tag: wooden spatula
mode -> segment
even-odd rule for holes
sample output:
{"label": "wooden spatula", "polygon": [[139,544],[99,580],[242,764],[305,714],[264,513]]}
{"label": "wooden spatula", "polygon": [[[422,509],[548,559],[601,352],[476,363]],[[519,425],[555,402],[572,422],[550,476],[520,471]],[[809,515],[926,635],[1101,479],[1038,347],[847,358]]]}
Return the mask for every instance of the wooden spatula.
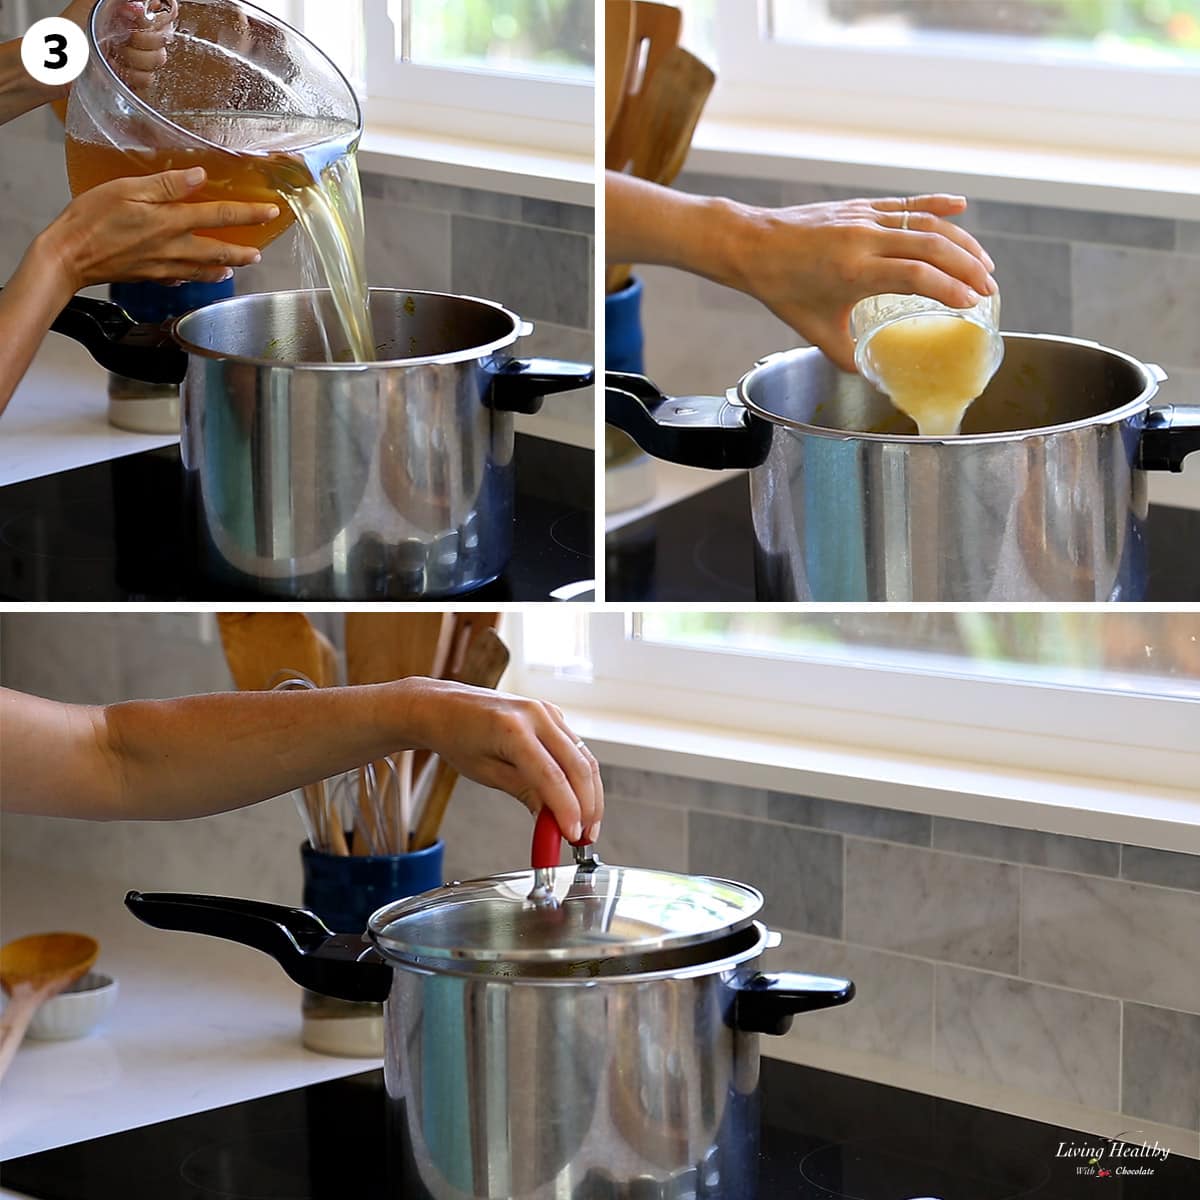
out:
{"label": "wooden spatula", "polygon": [[633,29],[629,70],[625,73],[623,98],[613,127],[606,141],[606,168],[618,171],[626,171],[632,160],[632,149],[641,120],[641,101],[660,64],[670,49],[678,44],[682,23],[681,11],[671,5],[637,0],[633,5]]}
{"label": "wooden spatula", "polygon": [[325,674],[325,653],[321,644],[324,640],[303,613],[260,613],[218,613],[217,620],[226,659],[237,687],[243,690],[265,690],[274,686],[283,671],[300,672],[317,684]]}
{"label": "wooden spatula", "polygon": [[[632,132],[629,150],[632,175],[665,186],[672,184],[684,166],[697,125],[715,83],[716,76],[705,63],[680,46],[673,46],[661,59],[653,76],[648,81],[640,98],[638,128]],[[627,263],[607,267],[606,287],[609,292],[620,290],[628,282],[632,269]]]}
{"label": "wooden spatula", "polygon": [[705,63],[680,46],[674,46],[666,53],[646,88],[641,103],[642,120],[632,146],[632,173],[638,177],[664,185],[672,183],[681,171],[697,125],[716,80],[715,74]]}
{"label": "wooden spatula", "polygon": [[[302,613],[261,613],[219,613],[217,619],[226,659],[236,684],[241,690],[266,690],[283,681],[289,673],[303,675],[318,686],[328,686],[336,682],[336,650]],[[348,854],[344,833],[329,808],[324,781],[313,781],[303,787],[302,791],[308,826],[320,843],[315,848],[338,854]]]}
{"label": "wooden spatula", "polygon": [[[447,657],[452,625],[449,615],[443,612],[375,613],[350,612],[346,614],[345,627],[348,678],[351,683],[380,683],[413,676],[435,677]],[[394,853],[403,852],[407,845],[411,813],[403,810],[411,789],[403,787],[392,789],[381,840]],[[395,756],[395,767],[403,780],[412,778],[411,750]],[[381,781],[388,773],[388,765],[381,761],[375,765],[376,778]],[[364,812],[360,801],[360,815],[370,822],[370,814]],[[355,853],[365,852],[356,838]]]}
{"label": "wooden spatula", "polygon": [[629,72],[632,66],[634,37],[634,6],[632,0],[606,0],[606,31],[605,54],[606,64],[605,87],[606,140],[610,137],[624,100]]}
{"label": "wooden spatula", "polygon": [[[500,623],[502,614],[498,612],[461,612],[453,614],[451,621],[452,627],[448,644],[448,652],[438,672],[438,678],[456,680],[462,672],[468,648],[475,637],[484,628],[496,629]],[[413,754],[413,778],[414,784],[421,779],[431,755],[430,750],[418,749]]]}
{"label": "wooden spatula", "polygon": [[[457,682],[490,689],[496,688],[510,660],[509,650],[494,629],[487,627],[480,630],[470,644],[461,672],[457,675]],[[458,778],[458,772],[443,760],[439,764],[411,841],[411,849],[419,850],[435,844],[449,799]]]}
{"label": "wooden spatula", "polygon": [[78,933],[48,933],[28,936],[9,943],[0,950],[0,984],[10,999],[0,1019],[0,1079],[4,1075],[24,1036],[29,1024],[40,1005],[69,986],[88,972],[97,958],[100,945],[92,938]]}

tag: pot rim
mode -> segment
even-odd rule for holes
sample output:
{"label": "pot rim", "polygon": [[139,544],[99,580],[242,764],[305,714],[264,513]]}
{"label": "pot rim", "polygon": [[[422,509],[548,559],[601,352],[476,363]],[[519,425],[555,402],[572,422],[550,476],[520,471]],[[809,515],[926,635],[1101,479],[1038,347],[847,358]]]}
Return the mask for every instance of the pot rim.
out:
{"label": "pot rim", "polygon": [[[598,976],[558,977],[540,977],[536,975],[494,975],[484,971],[446,969],[440,964],[428,960],[414,961],[389,953],[379,945],[372,933],[365,934],[363,939],[369,942],[387,965],[419,975],[434,977],[447,976],[495,985],[545,988],[572,988],[621,985],[681,980],[726,973],[761,955],[770,946],[773,933],[762,922],[755,920],[741,930],[727,936],[733,938],[752,929],[756,932],[755,940],[743,948],[718,959],[699,962],[683,967]],[[447,964],[461,963],[461,959],[446,959]]]}
{"label": "pot rim", "polygon": [[[187,142],[229,154],[229,148],[207,139],[175,123],[167,116],[151,106],[126,85],[100,50],[95,24],[102,5],[97,1],[86,24],[89,49],[107,75],[107,81],[126,103],[142,114],[162,123]],[[269,26],[281,26],[302,38],[328,65],[342,84],[354,107],[357,131],[350,144],[352,150],[357,149],[362,137],[364,123],[362,107],[354,88],[340,68],[316,43],[278,17],[248,0],[237,1],[252,10]]]}
{"label": "pot rim", "polygon": [[811,353],[812,346],[779,352],[762,359],[742,377],[729,394],[730,401],[741,405],[755,417],[790,432],[832,440],[873,442],[878,444],[969,446],[1015,443],[1088,428],[1095,425],[1120,423],[1148,408],[1166,375],[1126,353],[1090,340],[1050,334],[1002,332],[1003,339],[1023,339],[1064,343],[1101,351],[1134,367],[1144,377],[1145,385],[1137,397],[1120,407],[1088,418],[1061,424],[1002,432],[943,436],[923,436],[915,434],[883,434],[835,429],[796,421],[765,409],[750,398],[748,390],[755,378],[784,361]]}
{"label": "pot rim", "polygon": [[172,338],[190,356],[239,365],[249,365],[293,372],[362,373],[381,368],[404,368],[428,365],[450,365],[487,358],[514,344],[518,339],[532,332],[532,326],[498,302],[466,295],[414,289],[371,287],[368,293],[433,297],[481,305],[505,316],[511,322],[511,328],[505,335],[489,343],[443,354],[373,361],[367,363],[291,362],[278,359],[223,353],[196,345],[183,334],[182,328],[194,316],[197,320],[222,308],[261,302],[264,298],[308,296],[319,293],[328,293],[329,289],[295,289],[287,291],[248,294],[219,300],[176,318],[168,327]]}

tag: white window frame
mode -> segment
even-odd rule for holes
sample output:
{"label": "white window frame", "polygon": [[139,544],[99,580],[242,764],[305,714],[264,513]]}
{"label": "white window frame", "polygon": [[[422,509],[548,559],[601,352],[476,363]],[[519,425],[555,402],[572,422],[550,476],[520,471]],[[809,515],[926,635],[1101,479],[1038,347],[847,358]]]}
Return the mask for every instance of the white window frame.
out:
{"label": "white window frame", "polygon": [[510,74],[480,69],[436,67],[401,61],[398,32],[388,13],[387,0],[364,0],[366,29],[366,117],[369,122],[416,132],[569,153],[592,158],[595,101],[593,83]]}
{"label": "white window frame", "polygon": [[939,763],[999,765],[1019,773],[1049,773],[1191,793],[1200,809],[1200,698],[1107,691],[1028,680],[1037,667],[1013,667],[1010,679],[939,673],[934,658],[915,655],[911,664],[877,665],[859,661],[871,653],[844,647],[836,657],[813,655],[806,659],[758,651],[706,651],[634,640],[630,635],[631,612],[594,612],[589,619],[590,674],[575,667],[565,672],[519,659],[518,687],[566,707],[687,723],[738,735],[795,738],[798,742],[846,746],[874,755],[925,756]]}
{"label": "white window frame", "polygon": [[1067,64],[967,55],[960,41],[948,41],[945,51],[775,42],[766,36],[768,0],[717,0],[715,30],[719,82],[705,114],[712,119],[902,134],[923,141],[949,138],[1194,158],[1200,144],[1200,74],[1190,70],[1083,62]]}
{"label": "white window frame", "polygon": [[[509,146],[549,153],[566,153],[592,160],[595,98],[592,81],[568,81],[479,69],[435,67],[401,61],[400,33],[389,14],[388,0],[358,0],[362,7],[365,49],[364,78],[355,80],[366,125],[423,137],[446,138]],[[305,31],[304,0],[257,0],[261,5],[301,31]],[[417,3],[435,3],[441,0],[413,0]]]}

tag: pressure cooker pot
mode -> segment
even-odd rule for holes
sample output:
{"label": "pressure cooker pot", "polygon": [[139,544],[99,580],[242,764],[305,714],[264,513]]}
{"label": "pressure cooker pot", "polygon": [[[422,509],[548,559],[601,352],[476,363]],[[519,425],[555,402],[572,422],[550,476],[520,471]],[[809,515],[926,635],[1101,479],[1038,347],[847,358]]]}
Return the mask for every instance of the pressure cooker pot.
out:
{"label": "pressure cooker pot", "polygon": [[917,437],[914,424],[860,376],[842,373],[815,347],[784,351],[761,361],[724,396],[666,397],[644,376],[608,373],[605,417],[655,457],[696,467],[749,469],[758,598],[777,601],[1099,601],[1143,599],[1146,589],[1147,471],[1181,469],[1185,456],[1200,448],[1200,406],[1158,402],[1162,369],[1093,342],[1057,336],[1007,333],[1003,364],[984,393],[968,410],[959,436]]}
{"label": "pressure cooker pot", "polygon": [[492,301],[430,292],[371,289],[370,298],[378,362],[327,362],[318,316],[333,320],[327,291],[296,291],[234,297],[189,313],[167,326],[137,325],[112,303],[77,296],[52,327],[84,344],[100,364],[118,374],[151,382],[181,382],[182,454],[188,500],[207,574],[224,584],[272,597],[361,600],[427,599],[460,594],[496,579],[511,557],[514,513],[513,413],[536,413],[546,394],[587,387],[595,377],[591,365],[515,357],[515,345],[533,326]]}
{"label": "pressure cooker pot", "polygon": [[779,939],[755,919],[764,899],[755,889],[733,881],[603,865],[589,850],[577,849],[575,865],[558,867],[558,830],[547,810],[539,819],[533,870],[453,884],[383,907],[370,918],[366,936],[332,935],[312,913],[265,904],[200,896],[129,894],[126,903],[138,918],[160,928],[208,933],[251,945],[273,956],[301,986],[344,999],[385,1001],[385,1075],[395,1134],[392,1149],[404,1194],[442,1200],[625,1200],[734,1200],[757,1195],[759,1034],[786,1033],[794,1014],[845,1004],[855,992],[849,980],[762,971],[761,957]]}

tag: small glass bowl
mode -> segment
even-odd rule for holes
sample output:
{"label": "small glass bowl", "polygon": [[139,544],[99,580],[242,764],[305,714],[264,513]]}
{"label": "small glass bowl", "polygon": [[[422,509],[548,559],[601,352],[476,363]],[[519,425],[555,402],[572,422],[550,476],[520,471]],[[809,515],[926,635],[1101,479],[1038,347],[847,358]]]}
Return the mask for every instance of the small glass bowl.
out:
{"label": "small glass bowl", "polygon": [[954,308],[928,297],[917,295],[883,294],[865,298],[857,303],[852,310],[850,321],[852,335],[855,341],[855,362],[860,374],[876,387],[883,390],[869,352],[872,338],[881,329],[903,320],[928,315],[948,316],[974,323],[987,331],[990,336],[992,355],[988,378],[993,376],[1003,360],[1004,344],[999,330],[1000,296],[996,293],[981,298],[977,304],[969,308]]}

